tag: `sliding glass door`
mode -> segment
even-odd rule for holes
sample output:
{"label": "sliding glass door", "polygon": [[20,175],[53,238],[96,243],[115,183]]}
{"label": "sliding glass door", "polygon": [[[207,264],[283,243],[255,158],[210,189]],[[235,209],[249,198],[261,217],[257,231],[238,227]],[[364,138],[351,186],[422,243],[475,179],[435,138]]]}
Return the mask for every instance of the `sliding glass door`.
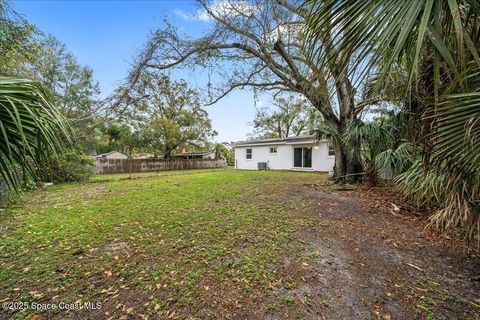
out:
{"label": "sliding glass door", "polygon": [[294,167],[312,168],[312,148],[310,147],[304,147],[300,148],[294,148]]}
{"label": "sliding glass door", "polygon": [[302,167],[302,148],[294,148],[294,167]]}
{"label": "sliding glass door", "polygon": [[303,167],[310,168],[312,167],[312,148],[302,148],[303,150]]}

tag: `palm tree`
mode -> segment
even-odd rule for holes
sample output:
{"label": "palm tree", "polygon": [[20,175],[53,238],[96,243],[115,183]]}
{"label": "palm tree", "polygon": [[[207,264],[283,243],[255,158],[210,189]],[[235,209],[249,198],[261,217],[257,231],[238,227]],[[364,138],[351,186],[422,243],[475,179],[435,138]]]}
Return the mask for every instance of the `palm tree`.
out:
{"label": "palm tree", "polygon": [[[419,154],[422,159],[413,161],[413,165],[397,178],[403,189],[421,204],[428,204],[435,208],[436,212],[431,219],[432,224],[442,229],[465,226],[467,238],[472,239],[480,230],[480,142],[480,3],[476,0],[415,0],[407,1],[385,0],[306,0],[304,6],[310,13],[305,47],[311,61],[320,65],[333,60],[339,68],[347,70],[348,63],[353,61],[355,77],[358,81],[364,81],[368,75],[374,73],[377,79],[376,93],[385,93],[385,87],[392,86],[393,72],[402,69],[406,75],[407,83],[404,91],[405,111],[415,125],[409,135],[414,145],[400,151],[412,150],[412,160]],[[334,39],[336,54],[327,56],[316,47],[326,35]],[[388,99],[388,93],[378,95]],[[331,21],[334,26],[328,28]]]}
{"label": "palm tree", "polygon": [[19,185],[17,170],[21,169],[25,175],[38,179],[40,170],[44,168],[48,160],[52,158],[59,149],[62,142],[69,139],[69,129],[64,119],[57,110],[49,101],[49,96],[40,84],[27,80],[0,77],[0,178],[11,188],[17,192]]}
{"label": "palm tree", "polygon": [[343,145],[347,146],[349,152],[357,155],[361,162],[364,169],[363,175],[363,181],[372,186],[376,185],[379,176],[389,177],[391,164],[394,160],[396,153],[391,151],[401,141],[398,135],[398,129],[394,120],[395,116],[390,116],[384,119],[373,121],[363,121],[359,119],[352,120],[344,134],[339,134],[337,130],[326,122],[322,122],[315,130],[318,140],[322,137],[326,136],[332,141],[336,141],[340,140]]}

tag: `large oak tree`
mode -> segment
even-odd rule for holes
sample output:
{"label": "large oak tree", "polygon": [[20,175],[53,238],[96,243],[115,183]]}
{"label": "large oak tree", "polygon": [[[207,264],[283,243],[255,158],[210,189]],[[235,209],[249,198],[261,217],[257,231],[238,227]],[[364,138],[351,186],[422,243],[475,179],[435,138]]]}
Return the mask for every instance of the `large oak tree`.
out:
{"label": "large oak tree", "polygon": [[129,108],[130,118],[130,123],[143,138],[143,143],[147,149],[166,158],[170,157],[182,147],[198,148],[204,146],[206,142],[216,134],[212,127],[207,111],[202,107],[196,91],[191,89],[184,80],[176,81],[171,79],[167,76],[156,73],[144,72],[130,94],[131,104]]}
{"label": "large oak tree", "polygon": [[[208,19],[210,28],[202,37],[194,39],[179,33],[177,29],[169,25],[152,33],[147,44],[137,60],[130,74],[127,89],[134,86],[144,69],[154,69],[161,70],[188,67],[209,69],[208,103],[213,104],[235,89],[252,88],[256,91],[272,91],[291,92],[303,95],[323,116],[326,121],[341,134],[345,132],[349,124],[367,103],[363,102],[356,104],[359,98],[348,75],[348,70],[337,68],[335,64],[327,64],[321,67],[309,62],[302,50],[304,26],[308,13],[306,9],[299,6],[299,2],[286,0],[216,1],[198,0],[203,20]],[[339,180],[354,176],[362,169],[357,157],[349,153],[340,141],[335,141],[335,178]],[[334,46],[331,38],[325,37],[321,49],[330,51]],[[128,94],[123,94],[121,98],[125,98]]]}

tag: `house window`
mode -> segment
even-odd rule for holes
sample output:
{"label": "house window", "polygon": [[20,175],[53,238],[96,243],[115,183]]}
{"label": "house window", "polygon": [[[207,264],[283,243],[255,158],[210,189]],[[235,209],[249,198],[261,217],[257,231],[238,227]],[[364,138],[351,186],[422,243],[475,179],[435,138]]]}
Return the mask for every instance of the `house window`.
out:
{"label": "house window", "polygon": [[270,147],[270,153],[273,154],[277,154],[277,147]]}
{"label": "house window", "polygon": [[334,148],[330,143],[328,146],[328,156],[335,156],[335,152]]}
{"label": "house window", "polygon": [[298,167],[311,168],[312,166],[312,150],[311,146],[310,148],[305,147],[303,148],[294,148],[294,167]]}
{"label": "house window", "polygon": [[252,159],[252,148],[247,148],[246,151],[246,159]]}

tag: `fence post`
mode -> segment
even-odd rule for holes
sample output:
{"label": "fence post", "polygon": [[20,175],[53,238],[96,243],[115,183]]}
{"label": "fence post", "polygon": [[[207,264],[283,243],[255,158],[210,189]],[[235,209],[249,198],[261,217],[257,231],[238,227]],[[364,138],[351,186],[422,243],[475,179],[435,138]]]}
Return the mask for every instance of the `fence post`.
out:
{"label": "fence post", "polygon": [[131,159],[126,159],[129,160],[129,179],[132,179],[132,160],[134,159],[129,158]]}

